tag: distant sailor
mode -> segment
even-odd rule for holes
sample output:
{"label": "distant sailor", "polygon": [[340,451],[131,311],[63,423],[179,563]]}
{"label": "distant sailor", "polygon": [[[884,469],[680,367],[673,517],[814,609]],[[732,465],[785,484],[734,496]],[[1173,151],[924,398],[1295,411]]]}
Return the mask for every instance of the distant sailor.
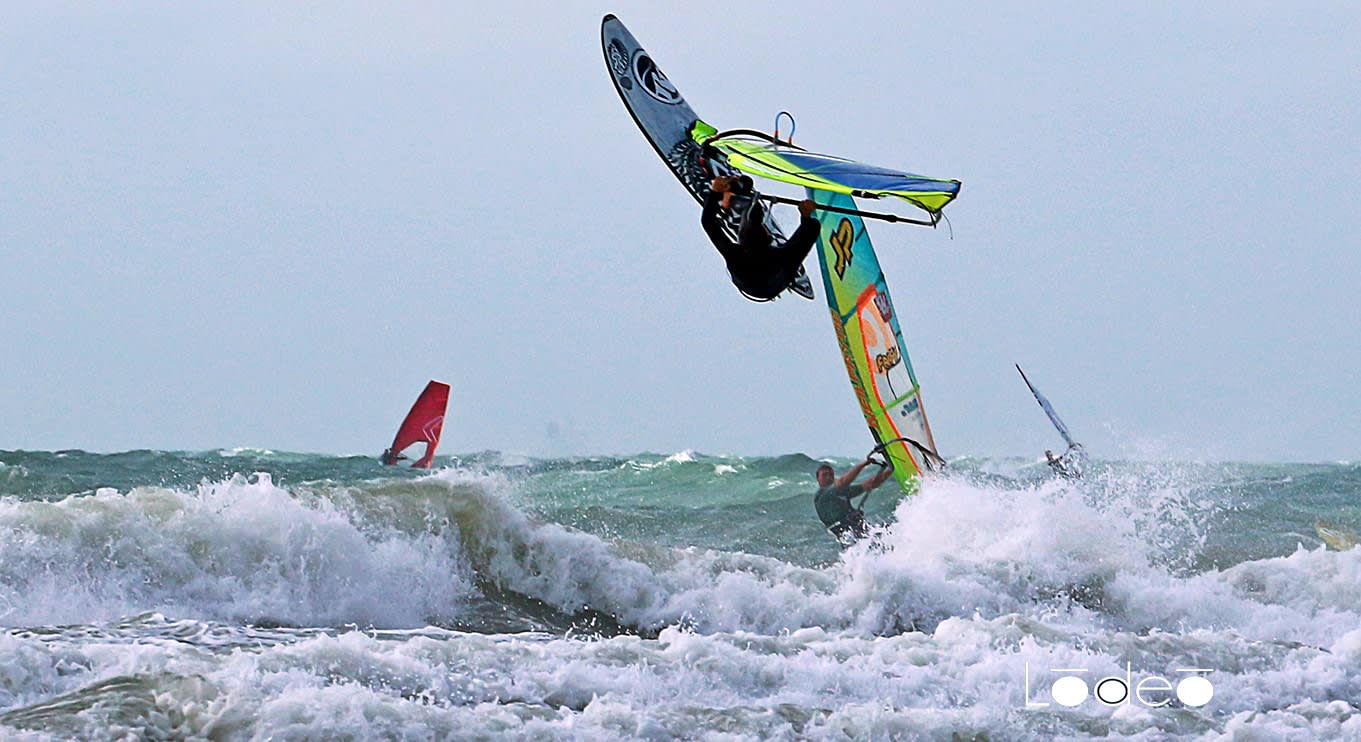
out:
{"label": "distant sailor", "polygon": [[1085,454],[1080,444],[1074,444],[1061,456],[1055,456],[1052,450],[1045,450],[1046,462],[1059,475],[1069,479],[1078,479],[1082,477],[1082,461]]}
{"label": "distant sailor", "polygon": [[868,534],[868,530],[863,517],[863,498],[858,506],[852,503],[853,498],[867,496],[870,491],[878,487],[892,475],[892,466],[882,466],[879,472],[862,484],[853,483],[866,466],[874,462],[868,458],[849,469],[838,478],[830,465],[823,464],[817,470],[815,475],[819,486],[814,502],[818,517],[837,540],[847,546]]}
{"label": "distant sailor", "polygon": [[[816,242],[821,224],[811,216],[815,203],[807,199],[799,203],[800,225],[789,239],[782,244],[774,237],[765,225],[766,211],[749,177],[719,177],[713,180],[703,208],[701,224],[724,259],[734,285],[750,298],[763,301],[774,298],[791,285],[797,277],[802,264]],[[719,219],[719,209],[742,209],[737,242],[728,237]]]}
{"label": "distant sailor", "polygon": [[450,390],[449,384],[432,379],[426,386],[401,423],[391,446],[384,451],[380,458],[382,463],[389,466],[407,458],[402,452],[412,445],[424,442],[425,453],[412,464],[412,468],[430,469],[440,438]]}
{"label": "distant sailor", "polygon": [[1068,444],[1068,448],[1062,456],[1055,456],[1051,450],[1045,450],[1046,463],[1059,475],[1069,479],[1078,479],[1082,477],[1086,454],[1081,444],[1074,440],[1067,427],[1059,417],[1047,398],[1034,386],[1018,364],[1015,367],[1035,399],[1057,431]]}

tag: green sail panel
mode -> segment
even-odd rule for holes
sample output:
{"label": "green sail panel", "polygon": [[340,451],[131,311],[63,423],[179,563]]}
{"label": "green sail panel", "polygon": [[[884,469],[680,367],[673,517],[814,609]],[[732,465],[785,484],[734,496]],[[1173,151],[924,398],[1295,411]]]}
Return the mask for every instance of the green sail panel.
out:
{"label": "green sail panel", "polygon": [[721,152],[729,165],[754,176],[787,183],[813,190],[864,198],[898,198],[922,209],[935,217],[959,194],[960,180],[933,178],[861,163],[833,156],[806,151],[793,146],[740,135],[717,135],[703,142]]}
{"label": "green sail panel", "polygon": [[[915,376],[884,276],[862,219],[855,215],[820,210],[815,212],[821,223],[818,250],[825,295],[851,385],[876,444],[885,444],[884,451],[894,466],[894,476],[905,494],[915,493],[922,471],[932,469],[940,461],[922,403],[920,386]],[[817,204],[855,210],[855,201],[848,195],[810,188],[807,193]]]}

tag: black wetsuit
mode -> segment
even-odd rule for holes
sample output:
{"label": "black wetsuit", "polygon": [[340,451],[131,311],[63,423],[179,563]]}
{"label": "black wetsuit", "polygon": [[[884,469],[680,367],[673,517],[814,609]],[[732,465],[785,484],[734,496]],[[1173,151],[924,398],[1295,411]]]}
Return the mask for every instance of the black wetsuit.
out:
{"label": "black wetsuit", "polygon": [[749,211],[743,219],[737,243],[727,236],[718,217],[722,193],[711,190],[705,200],[701,221],[702,226],[724,259],[732,280],[739,290],[755,299],[772,299],[791,285],[797,276],[800,267],[815,243],[820,231],[820,222],[811,216],[802,218],[799,226],[783,246],[778,246],[764,224],[764,208],[759,198],[752,197]]}

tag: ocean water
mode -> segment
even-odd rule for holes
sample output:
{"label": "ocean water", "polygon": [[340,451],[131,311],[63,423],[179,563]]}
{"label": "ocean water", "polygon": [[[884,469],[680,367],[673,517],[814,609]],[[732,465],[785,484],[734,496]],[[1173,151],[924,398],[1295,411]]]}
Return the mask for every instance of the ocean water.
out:
{"label": "ocean water", "polygon": [[0,740],[419,740],[749,740],[1028,739],[1361,740],[1361,550],[1329,551],[1314,533],[1315,518],[1361,530],[1361,464],[1160,464],[1093,460],[1084,482],[1056,481],[1041,463],[1018,460],[960,460],[906,500],[881,487],[867,501],[875,538],[842,551],[822,529],[812,510],[811,458],[672,455],[530,459],[489,452],[439,459],[430,473],[382,467],[372,458],[238,450],[189,453],[0,451]]}

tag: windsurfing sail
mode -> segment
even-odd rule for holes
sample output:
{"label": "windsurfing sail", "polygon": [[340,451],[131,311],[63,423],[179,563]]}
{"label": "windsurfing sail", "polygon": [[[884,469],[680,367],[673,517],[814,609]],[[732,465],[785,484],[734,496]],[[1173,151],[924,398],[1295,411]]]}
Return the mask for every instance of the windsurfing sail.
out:
{"label": "windsurfing sail", "polygon": [[1082,477],[1085,461],[1085,452],[1081,444],[1075,441],[1047,398],[1036,389],[1017,363],[1017,369],[1034,397],[1059,433],[1067,444],[1067,449],[1062,456],[1054,457],[1050,451],[1046,451],[1047,464],[1057,473],[1066,478],[1077,479]]}
{"label": "windsurfing sail", "polygon": [[425,450],[421,458],[412,464],[412,468],[430,468],[441,434],[450,388],[447,383],[431,380],[417,399],[401,424],[390,448],[385,451],[381,458],[383,464],[392,465],[403,458],[402,451],[416,443],[425,442]]}
{"label": "windsurfing sail", "polygon": [[1021,368],[1016,364],[1017,369],[1034,397],[1059,433],[1065,441],[1069,449],[1081,447],[1072,437],[1067,428],[1045,396],[1038,391],[1026,376]]}
{"label": "windsurfing sail", "polygon": [[[939,220],[943,208],[959,194],[960,180],[928,177],[808,151],[759,132],[744,130],[720,133],[701,123],[692,133],[699,143],[720,153],[728,165],[751,175],[803,187],[812,190],[870,199],[897,198],[927,212],[930,221],[921,221],[876,214],[860,214],[932,226]],[[838,208],[856,210],[852,204]]]}
{"label": "windsurfing sail", "polygon": [[[922,471],[939,469],[945,462],[939,457],[922,404],[921,391],[910,361],[888,287],[862,219],[856,214],[820,209],[815,213],[822,225],[818,252],[826,299],[852,388],[877,446],[892,463],[896,480],[905,495],[916,491]],[[857,208],[853,198],[838,192],[808,188],[808,195],[820,206],[829,206],[852,212]]]}

